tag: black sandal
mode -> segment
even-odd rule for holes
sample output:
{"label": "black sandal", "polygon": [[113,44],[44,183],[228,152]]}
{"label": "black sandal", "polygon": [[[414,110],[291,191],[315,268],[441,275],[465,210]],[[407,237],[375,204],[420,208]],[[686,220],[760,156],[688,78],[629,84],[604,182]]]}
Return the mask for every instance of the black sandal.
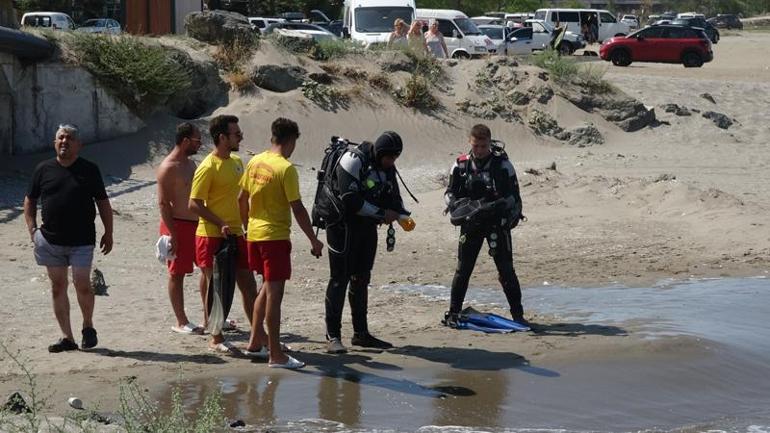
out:
{"label": "black sandal", "polygon": [[73,341],[66,338],[60,338],[57,342],[53,344],[48,346],[48,351],[51,353],[58,353],[66,351],[72,351],[78,349],[78,345]]}
{"label": "black sandal", "polygon": [[82,349],[89,349],[95,347],[98,343],[97,333],[95,329],[91,327],[82,329]]}

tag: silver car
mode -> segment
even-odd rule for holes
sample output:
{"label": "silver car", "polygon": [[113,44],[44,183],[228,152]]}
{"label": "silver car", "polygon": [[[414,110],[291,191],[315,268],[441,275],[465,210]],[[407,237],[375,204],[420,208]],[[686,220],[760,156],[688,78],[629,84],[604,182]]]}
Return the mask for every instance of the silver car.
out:
{"label": "silver car", "polygon": [[85,21],[82,26],[78,27],[75,31],[89,33],[112,34],[114,35],[123,33],[120,25],[115,19],[101,18],[96,19],[90,19]]}

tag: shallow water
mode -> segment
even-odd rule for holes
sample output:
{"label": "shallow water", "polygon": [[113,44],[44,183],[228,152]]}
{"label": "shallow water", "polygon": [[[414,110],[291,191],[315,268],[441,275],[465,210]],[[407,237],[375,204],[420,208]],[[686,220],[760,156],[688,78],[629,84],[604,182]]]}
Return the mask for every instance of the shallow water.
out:
{"label": "shallow water", "polygon": [[[451,354],[420,351],[422,358],[437,363],[437,367],[404,370],[398,365],[376,361],[366,353],[357,352],[343,358],[319,353],[302,353],[309,366],[297,374],[272,374],[265,368],[252,369],[249,375],[181,383],[184,401],[195,408],[207,393],[217,389],[223,393],[227,415],[277,432],[351,431],[356,432],[395,431],[443,432],[507,431],[570,432],[608,432],[653,431],[770,433],[770,303],[770,281],[763,279],[732,279],[665,283],[649,288],[572,288],[546,287],[524,290],[524,302],[527,309],[557,316],[564,322],[622,330],[630,322],[649,339],[678,335],[697,337],[704,354],[694,357],[632,361],[576,362],[554,365],[532,365],[512,354],[490,352],[477,348],[452,349],[458,351],[473,351],[474,364],[453,363]],[[467,300],[475,306],[505,302],[500,289],[470,289]],[[449,291],[444,287],[392,286],[385,289],[419,294],[442,300]],[[408,347],[396,352],[411,356]],[[254,427],[245,431],[259,431],[262,427]]]}

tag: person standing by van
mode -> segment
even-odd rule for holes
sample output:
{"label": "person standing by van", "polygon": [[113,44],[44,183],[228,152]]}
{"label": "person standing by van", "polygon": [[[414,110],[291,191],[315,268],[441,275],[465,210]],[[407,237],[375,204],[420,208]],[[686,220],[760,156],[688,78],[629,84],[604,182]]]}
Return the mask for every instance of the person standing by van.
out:
{"label": "person standing by van", "polygon": [[438,21],[432,18],[429,22],[429,29],[424,35],[426,45],[429,53],[430,53],[437,58],[448,58],[449,56],[448,50],[443,35],[438,28]]}
{"label": "person standing by van", "polygon": [[407,47],[407,24],[403,19],[399,18],[394,21],[394,31],[390,35],[387,43],[388,48],[396,48]]}
{"label": "person standing by van", "polygon": [[411,25],[409,31],[407,35],[407,40],[410,50],[417,54],[423,55],[427,53],[427,48],[426,44],[425,39],[422,32],[422,22],[416,19]]}

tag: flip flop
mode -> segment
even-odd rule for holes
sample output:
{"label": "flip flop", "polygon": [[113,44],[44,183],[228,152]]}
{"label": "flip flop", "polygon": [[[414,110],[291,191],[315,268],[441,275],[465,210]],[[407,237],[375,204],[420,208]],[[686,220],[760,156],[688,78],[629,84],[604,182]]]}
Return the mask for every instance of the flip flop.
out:
{"label": "flip flop", "polygon": [[192,323],[188,323],[182,327],[176,326],[172,326],[171,329],[172,331],[183,334],[187,334],[202,335],[203,333],[203,328],[199,326]]}
{"label": "flip flop", "polygon": [[257,351],[242,350],[243,355],[250,358],[259,359],[263,359],[265,360],[269,358],[269,352],[267,346],[263,346]]}
{"label": "flip flop", "polygon": [[214,346],[209,346],[207,350],[222,354],[230,355],[232,356],[236,355],[240,352],[232,343],[225,341],[226,342],[219,343]]}
{"label": "flip flop", "polygon": [[304,367],[305,363],[298,360],[292,357],[293,356],[288,356],[287,362],[283,363],[276,363],[270,362],[268,365],[269,368],[280,368],[294,370]]}

